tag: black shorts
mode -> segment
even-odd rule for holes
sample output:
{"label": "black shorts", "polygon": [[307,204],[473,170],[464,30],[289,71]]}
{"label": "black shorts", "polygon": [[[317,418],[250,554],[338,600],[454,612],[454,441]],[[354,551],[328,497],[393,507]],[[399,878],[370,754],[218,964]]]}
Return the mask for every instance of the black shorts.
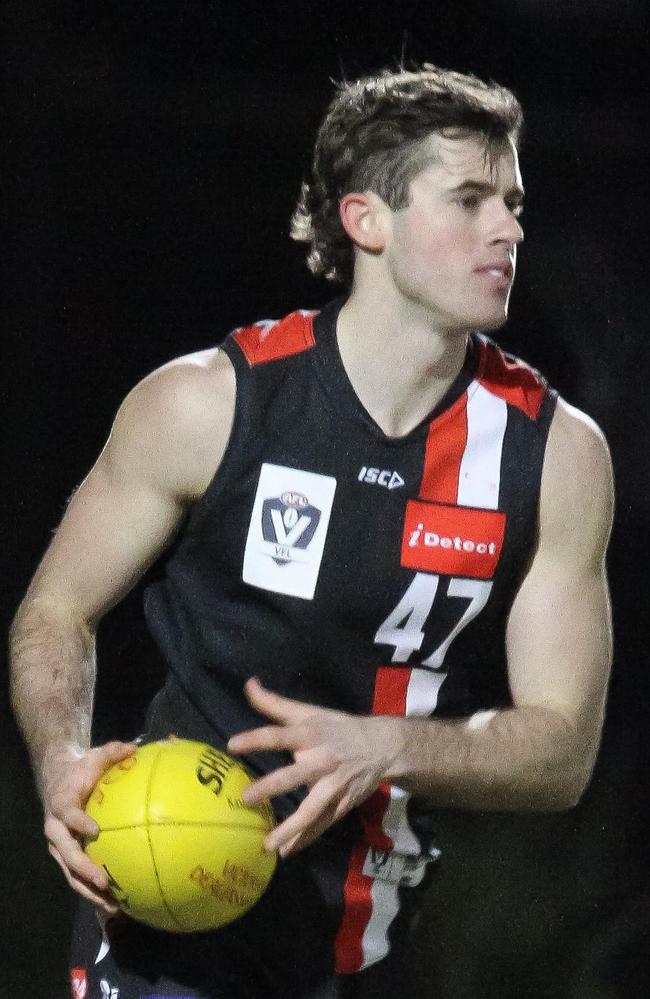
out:
{"label": "black shorts", "polygon": [[[389,999],[412,999],[414,993],[410,978],[408,955],[403,951],[395,953],[369,968],[351,975],[340,975],[322,970],[318,959],[313,962],[314,974],[304,972],[312,963],[297,953],[295,964],[283,967],[280,974],[264,960],[261,952],[254,945],[223,930],[213,934],[182,934],[160,933],[121,915],[105,922],[92,905],[85,901],[80,903],[75,921],[71,953],[71,979],[73,999],[231,999]],[[295,948],[301,948],[301,942],[295,940]],[[279,936],[283,927],[275,927]]]}

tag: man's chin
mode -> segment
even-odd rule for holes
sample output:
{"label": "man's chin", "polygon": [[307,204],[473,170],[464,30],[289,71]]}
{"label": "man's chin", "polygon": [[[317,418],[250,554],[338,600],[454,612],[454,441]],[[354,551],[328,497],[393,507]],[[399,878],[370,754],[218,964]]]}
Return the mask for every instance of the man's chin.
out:
{"label": "man's chin", "polygon": [[466,334],[474,332],[481,332],[488,333],[495,332],[502,328],[507,322],[507,314],[503,313],[499,316],[482,314],[477,314],[473,317],[469,316],[455,322],[451,322],[448,327],[448,331],[457,334]]}
{"label": "man's chin", "polygon": [[494,313],[478,318],[473,328],[477,330],[481,330],[487,332],[500,330],[506,324],[508,317],[507,308],[498,314]]}

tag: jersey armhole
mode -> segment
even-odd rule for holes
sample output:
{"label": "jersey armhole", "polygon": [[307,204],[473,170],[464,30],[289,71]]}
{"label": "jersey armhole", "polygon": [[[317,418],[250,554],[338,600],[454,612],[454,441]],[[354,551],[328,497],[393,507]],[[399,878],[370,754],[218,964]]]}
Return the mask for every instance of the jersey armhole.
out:
{"label": "jersey armhole", "polygon": [[203,493],[190,510],[187,523],[188,530],[190,530],[195,517],[199,515],[206,502],[219,495],[223,490],[229,477],[230,469],[233,463],[237,445],[240,438],[242,419],[242,384],[246,366],[243,358],[237,347],[233,344],[228,336],[218,347],[227,357],[231,365],[235,380],[235,393],[233,417],[227,441],[218,467]]}

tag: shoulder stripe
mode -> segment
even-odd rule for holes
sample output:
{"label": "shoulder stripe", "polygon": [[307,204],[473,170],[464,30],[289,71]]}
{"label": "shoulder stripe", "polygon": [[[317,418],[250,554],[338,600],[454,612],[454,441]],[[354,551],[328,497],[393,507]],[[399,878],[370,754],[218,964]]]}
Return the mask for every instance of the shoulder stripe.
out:
{"label": "shoulder stripe", "polygon": [[523,362],[504,353],[489,339],[480,336],[479,341],[481,354],[477,379],[488,391],[521,410],[534,422],[537,418],[547,390],[547,384],[539,372]]}
{"label": "shoulder stripe", "polygon": [[270,320],[258,322],[248,327],[236,329],[232,334],[232,338],[238,345],[251,367],[255,365],[281,359],[304,351],[314,346],[313,319],[317,312],[300,310],[292,313],[280,320]]}

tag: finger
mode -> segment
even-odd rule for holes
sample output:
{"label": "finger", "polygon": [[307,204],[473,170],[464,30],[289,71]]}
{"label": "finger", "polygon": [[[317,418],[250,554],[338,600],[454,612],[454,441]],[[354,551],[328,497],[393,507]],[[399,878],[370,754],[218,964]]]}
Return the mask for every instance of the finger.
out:
{"label": "finger", "polygon": [[280,855],[283,859],[284,858],[298,851],[294,851],[294,844],[297,844],[301,836],[297,835],[290,840],[281,848]]}
{"label": "finger", "polygon": [[263,801],[308,784],[313,778],[313,772],[307,772],[303,764],[293,764],[289,766],[280,768],[255,781],[244,789],[242,793],[242,798],[246,805],[256,805]]}
{"label": "finger", "polygon": [[54,850],[64,863],[67,869],[85,882],[92,883],[101,891],[105,891],[108,886],[108,878],[106,872],[89,858],[82,848],[78,840],[74,838],[61,820],[50,816],[45,822],[45,834],[49,842],[50,853]]}
{"label": "finger", "polygon": [[308,846],[324,833],[328,828],[347,814],[353,806],[349,793],[346,793],[338,802],[333,801],[323,815],[306,830],[285,844],[279,852],[283,858],[298,852]]}
{"label": "finger", "polygon": [[69,830],[82,836],[95,839],[99,834],[99,825],[82,810],[75,806],[69,806],[62,809],[57,812],[58,816],[62,822]]}
{"label": "finger", "polygon": [[79,806],[77,794],[71,801],[71,792],[67,791],[52,795],[47,808],[46,817],[50,816],[61,821],[64,825],[80,835],[96,838],[99,832],[99,825]]}
{"label": "finger", "polygon": [[274,720],[283,723],[299,721],[316,710],[320,710],[313,705],[285,697],[266,689],[257,678],[251,678],[246,683],[244,688],[247,698],[253,707],[261,713]]}
{"label": "finger", "polygon": [[293,838],[303,834],[322,819],[326,820],[321,832],[331,824],[336,801],[336,788],[332,781],[324,778],[314,786],[295,812],[271,832],[264,841],[265,848],[269,850],[279,850],[283,856],[283,850]]}
{"label": "finger", "polygon": [[300,738],[303,734],[290,727],[274,726],[261,726],[261,727],[243,732],[231,737],[227,747],[228,751],[234,753],[244,753],[267,750],[292,750],[300,747]]}
{"label": "finger", "polygon": [[322,835],[333,823],[333,817],[331,812],[321,817],[321,819],[302,833],[296,836],[287,843],[285,843],[279,851],[282,858],[292,855],[307,847]]}
{"label": "finger", "polygon": [[120,911],[113,898],[109,892],[101,893],[89,886],[89,884],[81,879],[71,872],[56,849],[51,844],[48,849],[53,858],[61,869],[68,883],[78,894],[87,899],[100,908],[109,915],[114,915]]}

